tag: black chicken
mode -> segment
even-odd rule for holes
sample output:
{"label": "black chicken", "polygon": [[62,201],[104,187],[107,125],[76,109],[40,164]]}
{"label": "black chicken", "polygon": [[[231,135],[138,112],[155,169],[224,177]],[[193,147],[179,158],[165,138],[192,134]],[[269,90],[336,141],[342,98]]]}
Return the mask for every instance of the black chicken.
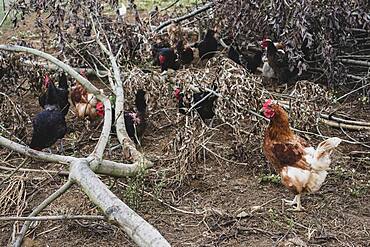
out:
{"label": "black chicken", "polygon": [[228,52],[228,58],[229,58],[233,61],[238,64],[241,64],[240,57],[240,55],[238,51],[232,46],[230,46]]}
{"label": "black chicken", "polygon": [[278,50],[274,43],[269,39],[265,39],[262,44],[263,48],[267,48],[267,57],[268,63],[271,67],[273,70],[275,75],[281,83],[287,83],[291,81],[297,76],[299,71],[297,67],[295,67],[293,71],[290,71],[289,67],[288,56],[283,50]]}
{"label": "black chicken", "polygon": [[[48,88],[48,87],[52,86],[54,88],[55,92],[55,97],[56,103],[59,107],[61,112],[65,115],[68,113],[70,104],[69,105],[68,96],[69,95],[68,88],[68,84],[66,75],[62,71],[62,73],[59,77],[59,83],[58,87],[55,87],[54,83],[50,81],[50,78],[46,74],[44,81],[44,87]],[[39,103],[41,107],[45,109],[45,107],[47,104],[47,97],[48,91],[47,91],[39,97]]]}
{"label": "black chicken", "polygon": [[181,40],[177,43],[176,48],[179,56],[179,60],[180,60],[182,64],[189,64],[193,61],[194,57],[194,53],[191,47],[187,46],[188,47],[185,47],[182,40]]}
{"label": "black chicken", "polygon": [[30,148],[40,151],[45,148],[52,146],[57,140],[63,138],[67,131],[67,127],[64,114],[62,113],[58,103],[57,96],[57,91],[55,86],[51,83],[48,87],[48,89],[45,101],[44,110],[36,115],[32,121],[33,127],[32,139],[30,144]]}
{"label": "black chicken", "polygon": [[262,58],[263,52],[259,50],[252,56],[243,56],[244,62],[244,64],[247,70],[253,73],[255,73],[256,72],[258,67],[262,65]]}
{"label": "black chicken", "polygon": [[162,72],[170,68],[171,69],[175,69],[175,70],[179,69],[180,65],[176,60],[177,60],[177,56],[175,53],[173,48],[169,48],[169,44],[163,43],[155,43],[157,44],[153,44],[151,48],[153,60],[153,65],[157,66],[161,66],[161,70]]}
{"label": "black chicken", "polygon": [[[146,112],[147,106],[145,96],[145,90],[139,89],[135,96],[135,103],[136,111],[125,111],[124,114],[125,127],[128,135],[137,145],[139,142],[138,138],[142,136],[145,130],[146,126]],[[116,129],[114,125],[115,115],[115,108],[113,103],[112,105],[112,132],[115,133]],[[97,107],[99,109],[104,113],[104,107],[102,102],[98,102]]]}
{"label": "black chicken", "polygon": [[248,71],[254,73],[257,71],[257,67],[261,66],[262,64],[262,57],[263,53],[262,51],[258,51],[252,56],[247,55],[242,53],[237,47],[233,48],[235,47],[230,45],[228,53],[228,57],[236,63],[239,64],[243,65]]}
{"label": "black chicken", "polygon": [[177,59],[177,55],[175,53],[173,48],[162,48],[159,50],[159,54],[158,58],[160,67],[162,72],[169,69],[173,69],[175,70],[179,69],[180,65],[176,60]]}
{"label": "black chicken", "polygon": [[199,52],[199,56],[202,60],[205,59],[209,59],[213,57],[214,56],[217,49],[218,44],[216,38],[214,37],[215,33],[215,31],[210,29],[208,29],[206,34],[203,40],[198,44],[196,44],[197,49],[198,47]]}
{"label": "black chicken", "polygon": [[139,90],[138,90],[135,96],[135,106],[137,111],[135,112],[126,112],[124,113],[125,123],[126,130],[129,136],[137,145],[139,142],[138,138],[140,138],[143,134],[145,130],[147,124],[146,121],[146,112],[147,106],[145,96],[145,91],[141,89]]}
{"label": "black chicken", "polygon": [[[214,103],[216,99],[217,101],[217,96],[213,94],[208,92],[204,92],[194,93],[192,98],[192,102],[188,104],[184,102],[184,93],[181,92],[179,88],[177,88],[174,93],[175,96],[178,101],[179,112],[185,115],[191,107],[194,107],[199,114],[202,120],[211,119],[214,117],[215,113],[213,107],[214,109]],[[216,87],[214,87],[215,91]]]}

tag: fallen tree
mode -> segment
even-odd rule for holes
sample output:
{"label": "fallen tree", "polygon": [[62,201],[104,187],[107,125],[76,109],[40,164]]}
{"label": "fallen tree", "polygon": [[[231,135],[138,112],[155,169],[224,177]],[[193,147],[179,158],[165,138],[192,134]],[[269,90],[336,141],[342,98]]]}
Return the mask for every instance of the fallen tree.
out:
{"label": "fallen tree", "polygon": [[[73,183],[80,185],[83,190],[89,197],[103,212],[109,221],[118,225],[125,231],[138,246],[170,246],[166,239],[152,226],[133,211],[111,192],[99,179],[94,172],[99,172],[107,175],[120,176],[129,174],[152,165],[153,164],[137,151],[131,141],[124,141],[124,138],[128,138],[125,128],[120,130],[123,134],[123,148],[128,148],[135,153],[135,159],[133,164],[126,164],[103,160],[103,156],[107,143],[112,124],[111,105],[109,99],[85,78],[78,74],[73,68],[50,55],[41,51],[34,49],[20,46],[0,45],[0,49],[13,52],[27,52],[42,57],[62,69],[72,77],[77,80],[86,88],[89,93],[93,93],[98,99],[104,103],[105,112],[103,129],[94,150],[88,157],[78,158],[70,156],[55,155],[33,150],[24,145],[18,144],[5,138],[0,135],[0,145],[17,152],[33,158],[70,165],[70,174],[67,183],[41,203],[40,205],[33,210],[29,217],[37,216],[43,209],[68,190]],[[20,246],[30,224],[30,221],[25,221],[21,231],[13,245],[16,247]],[[120,90],[121,98],[123,103],[123,90]],[[119,124],[124,127],[124,118],[121,118],[122,123]],[[115,74],[119,74],[118,70]]]}

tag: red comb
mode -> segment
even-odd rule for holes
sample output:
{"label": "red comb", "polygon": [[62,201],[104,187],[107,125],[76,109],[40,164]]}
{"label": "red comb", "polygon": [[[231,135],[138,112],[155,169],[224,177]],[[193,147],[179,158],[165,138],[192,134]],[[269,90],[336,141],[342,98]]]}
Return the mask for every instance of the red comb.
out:
{"label": "red comb", "polygon": [[271,105],[272,101],[273,100],[270,99],[266,100],[267,101],[263,104],[263,108],[265,108],[265,109],[269,107]]}
{"label": "red comb", "polygon": [[179,88],[176,88],[174,92],[174,96],[179,100],[180,95],[181,91]]}
{"label": "red comb", "polygon": [[95,108],[98,110],[103,110],[104,108],[104,104],[103,103],[99,101],[99,103],[98,101]]}
{"label": "red comb", "polygon": [[99,103],[98,101],[95,107],[96,111],[96,112],[98,116],[103,117],[104,115],[104,105],[103,103],[99,101]]}
{"label": "red comb", "polygon": [[46,87],[48,87],[48,86],[50,82],[50,78],[47,73],[44,77],[44,81],[43,85]]}
{"label": "red comb", "polygon": [[166,58],[164,55],[160,55],[159,58],[160,63],[161,65],[165,62]]}

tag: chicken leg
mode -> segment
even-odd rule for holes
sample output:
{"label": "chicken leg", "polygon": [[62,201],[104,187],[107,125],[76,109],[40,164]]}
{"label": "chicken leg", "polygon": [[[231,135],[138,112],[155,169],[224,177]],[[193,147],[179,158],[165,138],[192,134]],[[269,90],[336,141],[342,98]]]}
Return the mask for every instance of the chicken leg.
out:
{"label": "chicken leg", "polygon": [[64,155],[64,148],[63,141],[64,140],[60,139],[60,143],[59,152],[61,155]]}
{"label": "chicken leg", "polygon": [[301,199],[300,201],[301,195],[302,194],[297,194],[292,201],[284,199],[283,200],[286,204],[290,206],[297,205],[297,206],[287,210],[291,211],[301,211],[305,209],[301,206]]}

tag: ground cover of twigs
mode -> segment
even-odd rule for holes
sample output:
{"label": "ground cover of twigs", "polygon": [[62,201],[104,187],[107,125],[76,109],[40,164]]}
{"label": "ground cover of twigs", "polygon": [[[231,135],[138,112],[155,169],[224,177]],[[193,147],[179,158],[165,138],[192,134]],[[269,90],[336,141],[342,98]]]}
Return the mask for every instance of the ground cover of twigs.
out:
{"label": "ground cover of twigs", "polygon": [[[319,119],[324,119],[323,115],[334,113],[342,119],[369,123],[369,105],[349,100],[343,104],[335,103],[335,96],[324,87],[308,81],[301,81],[288,88],[263,84],[259,76],[249,74],[243,69],[222,56],[209,60],[207,64],[189,67],[162,75],[156,69],[151,73],[145,73],[136,66],[124,73],[125,82],[126,110],[133,106],[133,92],[142,87],[149,93],[149,124],[139,149],[155,163],[154,167],[133,177],[115,179],[102,176],[103,181],[111,187],[112,191],[158,229],[173,246],[366,246],[370,237],[369,191],[370,187],[369,130],[351,130],[344,128],[333,128]],[[290,108],[292,126],[313,144],[318,144],[324,136],[338,136],[345,140],[335,153],[332,166],[327,180],[319,193],[302,197],[306,211],[299,213],[288,212],[281,203],[281,199],[293,196],[280,183],[279,177],[269,167],[261,151],[263,133],[267,123],[258,111],[266,98],[273,98]],[[0,216],[23,216],[66,181],[68,167],[40,161],[32,161],[2,148],[0,152],[0,175],[2,183],[0,197]],[[134,246],[118,228],[100,220],[83,219],[62,221],[51,219],[34,223],[24,246]],[[4,89],[0,102],[1,114],[2,135],[27,143],[31,134],[31,117],[40,110],[35,96],[30,88],[31,82],[25,80],[16,90]],[[214,94],[214,86],[219,97],[217,103],[216,118],[210,127],[209,122],[205,123],[195,114],[186,117],[178,114],[173,94],[174,87],[179,87],[189,96],[196,87]],[[65,153],[81,156],[90,153],[102,127],[97,123],[89,124],[89,129],[70,112],[67,119],[70,130],[64,139]],[[102,215],[84,194],[76,189],[68,192],[51,205],[43,212],[42,216],[69,215]],[[0,222],[0,244],[5,247],[13,237],[13,232],[22,225],[20,221]],[[122,160],[121,153],[115,148],[118,143],[115,136],[111,136],[111,144],[105,155],[113,160]],[[13,176],[8,175],[23,162],[23,166]],[[100,82],[94,81],[95,86],[105,88]],[[54,145],[53,152],[58,152]]]}

